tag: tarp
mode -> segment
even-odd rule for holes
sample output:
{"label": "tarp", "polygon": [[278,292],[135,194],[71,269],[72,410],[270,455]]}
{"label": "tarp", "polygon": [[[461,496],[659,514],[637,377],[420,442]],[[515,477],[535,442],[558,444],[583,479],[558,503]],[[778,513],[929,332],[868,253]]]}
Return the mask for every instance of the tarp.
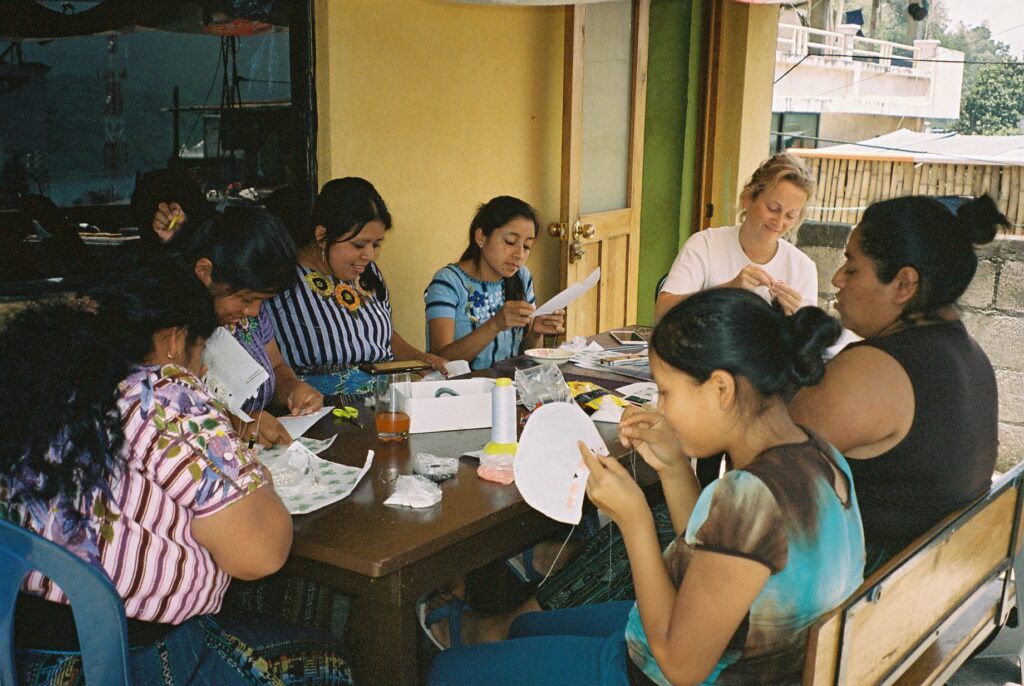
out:
{"label": "tarp", "polygon": [[787,151],[796,156],[807,158],[830,158],[874,160],[903,162],[1011,166],[1024,166],[1024,135],[1000,136],[965,135],[954,133],[924,133],[901,129],[893,132],[855,143],[850,143],[814,149],[792,148]]}

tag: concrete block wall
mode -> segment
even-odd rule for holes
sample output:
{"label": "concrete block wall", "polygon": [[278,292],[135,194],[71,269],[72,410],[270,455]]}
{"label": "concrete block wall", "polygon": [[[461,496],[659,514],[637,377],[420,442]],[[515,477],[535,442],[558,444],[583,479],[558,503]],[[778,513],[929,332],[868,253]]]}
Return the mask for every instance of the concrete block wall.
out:
{"label": "concrete block wall", "polygon": [[[1024,237],[1006,236],[978,249],[979,264],[975,277],[959,303],[965,325],[989,356],[996,372],[999,394],[1000,450],[998,469],[1003,471],[1024,460]],[[819,304],[825,305],[836,290],[831,284],[832,276],[843,262],[843,250],[852,225],[808,222],[800,228],[792,242],[813,259],[818,268],[819,284]]]}

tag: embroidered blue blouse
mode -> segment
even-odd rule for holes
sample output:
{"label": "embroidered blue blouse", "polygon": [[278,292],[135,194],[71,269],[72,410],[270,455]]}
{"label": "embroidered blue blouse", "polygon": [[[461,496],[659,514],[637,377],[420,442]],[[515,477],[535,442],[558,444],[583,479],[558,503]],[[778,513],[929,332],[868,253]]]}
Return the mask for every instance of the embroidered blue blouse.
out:
{"label": "embroidered blue blouse", "polygon": [[[449,264],[436,273],[424,293],[427,326],[426,339],[428,351],[430,347],[429,323],[431,319],[444,318],[453,319],[455,323],[455,340],[461,339],[494,316],[503,306],[505,302],[502,280],[492,282],[475,279],[455,264]],[[524,332],[523,327],[503,331],[470,362],[471,369],[482,369],[519,354]],[[518,274],[523,282],[526,302],[535,303],[532,275],[525,266],[520,268]]]}

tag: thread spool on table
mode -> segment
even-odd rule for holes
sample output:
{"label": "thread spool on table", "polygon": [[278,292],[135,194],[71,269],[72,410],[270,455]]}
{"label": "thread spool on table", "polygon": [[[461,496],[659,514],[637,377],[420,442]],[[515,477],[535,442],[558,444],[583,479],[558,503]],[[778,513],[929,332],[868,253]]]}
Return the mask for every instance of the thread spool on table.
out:
{"label": "thread spool on table", "polygon": [[516,417],[516,404],[517,400],[516,389],[511,379],[503,377],[497,379],[492,390],[492,430],[490,442],[485,446],[484,451],[489,454],[498,454],[502,453],[515,454],[517,446]]}

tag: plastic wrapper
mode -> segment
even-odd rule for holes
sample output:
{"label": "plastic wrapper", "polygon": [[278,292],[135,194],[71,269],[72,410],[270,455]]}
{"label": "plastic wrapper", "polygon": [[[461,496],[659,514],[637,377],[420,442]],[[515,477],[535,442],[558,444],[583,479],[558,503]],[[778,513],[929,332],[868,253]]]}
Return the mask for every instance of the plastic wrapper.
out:
{"label": "plastic wrapper", "polygon": [[524,406],[531,411],[538,406],[552,402],[572,402],[572,394],[561,372],[556,364],[549,363],[515,371],[515,381],[520,398]]}
{"label": "plastic wrapper", "polygon": [[437,456],[427,453],[417,453],[413,460],[413,471],[417,474],[425,477],[433,481],[438,482],[454,477],[457,472],[459,462],[458,458]]}
{"label": "plastic wrapper", "polygon": [[438,503],[442,498],[442,492],[436,483],[422,476],[416,475],[402,475],[397,478],[395,490],[383,503],[387,505],[404,506],[414,508],[423,508],[430,507]]}
{"label": "plastic wrapper", "polygon": [[507,485],[513,483],[514,479],[514,475],[513,466],[514,456],[508,453],[494,454],[485,454],[480,455],[480,464],[477,471],[479,477],[483,479]]}
{"label": "plastic wrapper", "polygon": [[620,421],[625,409],[624,403],[617,397],[610,395],[606,395],[599,398],[597,410],[591,415],[591,419],[596,422],[618,423]]}

